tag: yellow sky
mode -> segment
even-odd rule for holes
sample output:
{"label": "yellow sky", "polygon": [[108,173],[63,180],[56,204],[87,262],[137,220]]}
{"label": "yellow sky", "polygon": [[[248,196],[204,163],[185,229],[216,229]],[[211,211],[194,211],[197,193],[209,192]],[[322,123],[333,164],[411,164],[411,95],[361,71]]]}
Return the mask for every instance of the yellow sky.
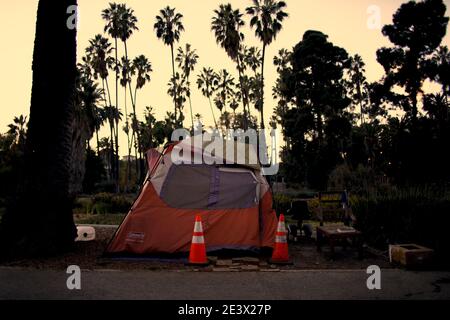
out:
{"label": "yellow sky", "polygon": [[[284,24],[284,28],[277,40],[267,49],[266,72],[266,115],[268,119],[276,103],[271,96],[271,88],[277,75],[271,60],[281,47],[290,49],[301,40],[303,33],[309,29],[319,30],[329,35],[331,42],[343,47],[351,54],[360,53],[367,65],[367,76],[370,81],[378,80],[383,74],[382,68],[376,61],[376,49],[390,44],[382,35],[380,30],[372,30],[367,27],[368,9],[371,5],[377,5],[381,10],[382,24],[390,23],[393,14],[404,0],[287,0],[289,17]],[[194,76],[205,66],[210,66],[217,70],[225,68],[233,72],[237,79],[235,67],[223,50],[216,45],[214,37],[210,30],[212,13],[220,4],[229,2],[235,7],[244,11],[250,0],[232,0],[228,1],[204,0],[126,0],[127,5],[133,8],[139,20],[139,31],[129,40],[129,53],[131,57],[141,54],[145,55],[151,60],[154,70],[151,83],[138,93],[138,114],[141,118],[145,106],[153,106],[158,119],[162,118],[166,111],[172,111],[173,107],[170,97],[166,94],[168,81],[171,73],[170,49],[156,38],[153,28],[154,21],[159,9],[167,5],[174,6],[185,16],[183,21],[186,31],[182,34],[180,44],[190,43],[198,52],[200,59]],[[38,0],[0,1],[0,25],[2,44],[0,52],[0,90],[1,94],[0,121],[0,132],[4,132],[14,116],[21,114],[28,114],[29,110],[32,77],[31,66],[37,4]],[[91,37],[98,33],[103,33],[103,22],[99,13],[113,0],[79,0],[81,18],[78,33],[78,53],[80,58]],[[201,113],[207,126],[212,124],[208,102],[195,87],[192,94],[194,113]],[[261,45],[247,27],[245,31],[247,45]],[[123,155],[125,151],[126,140],[122,132],[121,143]],[[443,44],[450,45],[448,34]],[[450,0],[446,0],[446,4],[450,9]],[[187,105],[184,114],[189,114]]]}

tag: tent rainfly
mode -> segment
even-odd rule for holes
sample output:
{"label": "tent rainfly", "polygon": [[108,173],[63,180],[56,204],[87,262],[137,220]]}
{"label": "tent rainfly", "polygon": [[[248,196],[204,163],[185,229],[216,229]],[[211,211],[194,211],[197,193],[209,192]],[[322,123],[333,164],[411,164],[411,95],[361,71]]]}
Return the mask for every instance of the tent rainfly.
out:
{"label": "tent rainfly", "polygon": [[[163,253],[184,253],[189,251],[196,214],[202,216],[206,244],[208,252],[224,249],[253,250],[273,246],[277,225],[277,218],[272,206],[272,196],[270,188],[258,165],[247,163],[249,159],[255,159],[255,152],[251,145],[245,145],[246,154],[244,164],[236,164],[236,152],[232,153],[232,159],[227,159],[226,151],[222,159],[209,166],[206,158],[212,158],[206,151],[208,147],[194,148],[188,141],[171,144],[162,152],[151,150],[147,153],[149,172],[139,195],[131,209],[116,232],[106,250],[106,254],[123,255],[121,254],[144,255]],[[193,157],[200,156],[203,164],[174,164],[172,154],[184,148],[190,149]],[[235,142],[235,151],[240,149]],[[219,158],[214,155],[215,161]],[[226,164],[216,164],[222,162]]]}

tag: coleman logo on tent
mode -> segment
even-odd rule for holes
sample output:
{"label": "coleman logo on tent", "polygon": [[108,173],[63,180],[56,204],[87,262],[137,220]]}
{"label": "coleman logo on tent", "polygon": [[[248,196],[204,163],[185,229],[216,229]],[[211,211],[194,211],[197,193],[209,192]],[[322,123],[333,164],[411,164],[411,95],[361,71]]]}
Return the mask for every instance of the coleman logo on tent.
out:
{"label": "coleman logo on tent", "polygon": [[145,234],[146,233],[138,232],[129,232],[126,241],[129,242],[143,243],[144,242]]}

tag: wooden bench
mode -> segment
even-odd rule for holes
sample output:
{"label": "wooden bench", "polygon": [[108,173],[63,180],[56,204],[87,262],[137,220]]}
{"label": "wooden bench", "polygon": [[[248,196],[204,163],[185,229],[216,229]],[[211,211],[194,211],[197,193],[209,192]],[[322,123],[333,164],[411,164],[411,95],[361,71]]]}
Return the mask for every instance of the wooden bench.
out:
{"label": "wooden bench", "polygon": [[[348,195],[347,191],[327,191],[327,192],[318,192],[318,202],[319,200],[318,215],[320,225],[317,229],[317,248],[320,252],[325,241],[329,244],[331,251],[331,258],[334,259],[335,253],[335,246],[342,243],[345,248],[349,239],[353,246],[357,247],[359,258],[362,258],[363,252],[362,233],[350,226],[357,222],[348,203]],[[329,219],[329,216],[325,217],[324,212],[331,213],[335,218],[333,219]],[[333,224],[324,225],[326,220],[332,220]],[[337,224],[335,223],[342,220],[342,224]]]}
{"label": "wooden bench", "polygon": [[[331,258],[334,259],[335,257],[335,246],[341,241],[345,243],[349,239],[351,240],[354,247],[357,247],[358,251],[358,256],[361,260],[363,256],[363,251],[362,234],[357,230],[351,227],[344,226],[340,225],[330,225],[324,226],[317,227],[317,248],[320,253],[324,242],[327,241],[330,246],[331,254]],[[346,246],[344,243],[344,247]]]}

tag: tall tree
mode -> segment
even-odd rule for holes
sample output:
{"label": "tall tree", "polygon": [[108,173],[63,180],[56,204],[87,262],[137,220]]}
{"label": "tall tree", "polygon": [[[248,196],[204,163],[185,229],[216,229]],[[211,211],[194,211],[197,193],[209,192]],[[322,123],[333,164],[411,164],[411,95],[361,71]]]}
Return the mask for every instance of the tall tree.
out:
{"label": "tall tree", "polygon": [[[165,45],[169,45],[171,50],[172,64],[172,80],[175,81],[176,77],[175,67],[174,44],[180,40],[181,33],[185,30],[182,21],[183,15],[179,13],[176,13],[175,8],[171,8],[168,6],[160,11],[160,15],[156,16],[156,23],[154,24],[154,28],[156,32],[157,37],[163,41]],[[178,97],[174,96],[174,111],[175,119],[177,116],[177,98]]]}
{"label": "tall tree", "polygon": [[235,79],[230,74],[227,70],[224,69],[219,72],[218,77],[218,82],[217,89],[218,95],[220,98],[224,111],[227,111],[226,108],[229,102],[234,95]]}
{"label": "tall tree", "polygon": [[260,108],[261,118],[261,129],[265,129],[264,116],[264,67],[266,51],[266,47],[276,40],[277,36],[282,29],[282,23],[289,15],[283,10],[288,6],[284,1],[268,0],[252,0],[253,5],[246,9],[247,14],[251,16],[250,26],[255,29],[255,35],[259,38],[263,45],[261,69],[261,104]]}
{"label": "tall tree", "polygon": [[[131,145],[132,141],[130,139],[130,130],[131,126],[129,121],[127,91],[131,83],[131,78],[134,73],[134,69],[132,63],[126,56],[121,58],[121,62],[120,66],[121,72],[120,84],[124,90],[124,102],[125,120],[125,124],[123,130],[127,137],[127,149],[128,153],[126,170],[125,187],[125,191],[129,190],[128,189],[131,176],[131,159],[130,161],[131,153]],[[130,98],[133,99],[132,95]]]}
{"label": "tall tree", "polygon": [[[102,82],[102,91],[104,103],[104,107],[110,106],[112,105],[108,79],[109,74],[109,70],[113,64],[114,58],[111,57],[112,50],[111,45],[108,39],[99,34],[89,40],[89,45],[86,49],[86,56],[83,63],[88,65],[84,67],[84,70],[90,66],[90,68],[87,72],[83,72],[83,74],[90,73],[92,72],[95,80],[100,78]],[[99,126],[104,123],[104,118],[100,113],[98,121],[102,123]],[[99,151],[99,147],[97,146],[97,151]],[[96,135],[98,136],[98,129]],[[97,144],[98,146],[98,137],[97,139]]]}
{"label": "tall tree", "polygon": [[443,95],[447,97],[450,93],[450,52],[447,46],[441,46],[433,55],[431,59],[430,66],[429,70],[430,78],[438,83],[442,86],[442,91]]}
{"label": "tall tree", "polygon": [[15,117],[14,116],[13,123],[8,125],[8,130],[7,134],[12,136],[13,138],[13,143],[20,146],[24,145],[26,137],[26,133],[27,117],[22,115]]}
{"label": "tall tree", "polygon": [[[133,135],[135,142],[135,157],[139,152],[139,158],[143,160],[143,155],[141,154],[139,146],[141,145],[140,138],[141,140],[140,130],[136,127],[138,123],[137,116],[137,92],[142,89],[145,85],[151,81],[151,74],[153,71],[152,65],[148,58],[143,55],[140,55],[133,60],[133,67],[136,73],[136,83],[134,96],[133,109]],[[143,162],[144,161],[140,160],[139,172],[136,173],[141,179],[144,174],[144,167]]]}
{"label": "tall tree", "polygon": [[384,36],[386,36],[394,46],[390,48],[383,47],[377,51],[377,60],[384,68],[386,74],[384,78],[385,84],[390,88],[397,86],[402,87],[407,95],[395,94],[395,95],[407,117],[412,120],[416,120],[418,113],[418,97],[422,90],[422,86],[424,81],[427,77],[424,66],[429,58],[428,57],[440,44],[447,31],[448,17],[445,17],[446,7],[442,0],[425,0],[420,2],[410,1],[402,5],[393,16],[393,23],[389,25],[384,26],[382,30]]}
{"label": "tall tree", "polygon": [[25,154],[25,164],[22,170],[21,182],[15,200],[4,215],[0,229],[0,246],[3,258],[9,254],[46,255],[69,250],[72,246],[77,233],[72,214],[72,196],[69,192],[72,144],[72,126],[74,114],[74,97],[77,72],[76,65],[76,30],[67,27],[68,16],[66,8],[77,5],[77,0],[40,0],[38,5],[33,62],[33,79],[29,126]]}
{"label": "tall tree", "polygon": [[202,72],[198,75],[197,82],[198,87],[202,92],[203,96],[208,98],[211,111],[215,126],[216,129],[218,129],[218,124],[214,112],[211,98],[216,90],[218,84],[217,75],[212,68],[203,68]]}
{"label": "tall tree", "polygon": [[[120,112],[119,111],[119,87],[120,71],[118,55],[118,41],[122,35],[122,20],[123,6],[115,3],[110,3],[108,8],[102,11],[102,17],[106,22],[104,29],[114,40],[114,44],[115,60],[114,68],[116,76],[115,77],[115,103],[116,113]],[[114,178],[116,185],[116,191],[119,192],[119,151],[118,140],[119,124],[117,121],[114,125],[115,158],[113,162],[114,164]],[[116,116],[116,120],[118,119]]]}
{"label": "tall tree", "polygon": [[286,135],[292,144],[292,151],[285,160],[288,165],[292,165],[289,174],[293,177],[308,181],[313,187],[324,188],[330,172],[342,158],[344,143],[348,139],[351,129],[349,115],[345,112],[351,101],[347,98],[344,83],[344,72],[348,65],[348,54],[344,49],[334,45],[328,41],[326,35],[318,31],[307,31],[304,35],[302,41],[294,47],[292,55],[292,68],[287,69],[282,75],[281,92],[294,106],[292,109],[288,110],[285,116]]}
{"label": "tall tree", "polygon": [[244,35],[240,30],[246,25],[242,18],[243,16],[238,9],[234,10],[230,4],[221,4],[218,10],[214,10],[215,15],[212,19],[212,24],[211,28],[215,35],[216,41],[226,52],[231,59],[237,63],[237,68],[239,72],[239,82],[243,98],[244,110],[244,115],[245,129],[248,129],[247,118],[247,111],[249,106],[248,99],[245,93],[243,85],[243,77],[244,65],[242,61],[243,57],[241,53],[242,47],[242,43],[244,40]]}
{"label": "tall tree", "polygon": [[360,55],[356,54],[354,57],[350,57],[349,61],[348,78],[347,85],[348,89],[348,93],[351,98],[353,102],[353,106],[359,106],[360,110],[360,123],[362,126],[365,122],[365,117],[364,115],[367,108],[368,100],[368,87],[369,85],[365,76],[365,64]]}
{"label": "tall tree", "polygon": [[286,73],[291,72],[292,68],[291,63],[291,52],[286,49],[280,49],[277,56],[274,56],[273,63],[276,68],[278,75],[276,82],[272,90],[274,99],[278,99],[278,103],[271,121],[281,125],[282,127],[284,139],[286,143],[285,148],[289,147],[289,142],[285,134],[285,122],[288,109],[289,105],[289,99],[282,93],[283,87],[283,75]]}
{"label": "tall tree", "polygon": [[74,116],[72,131],[72,163],[70,185],[70,192],[74,194],[83,192],[83,182],[85,174],[86,160],[87,149],[90,149],[90,141],[99,127],[99,114],[102,110],[98,107],[98,103],[102,98],[102,92],[98,88],[96,83],[85,74],[79,73],[76,90]]}
{"label": "tall tree", "polygon": [[178,66],[183,72],[183,76],[186,80],[187,84],[187,90],[188,88],[187,94],[189,102],[192,128],[194,131],[194,120],[192,104],[191,98],[190,83],[190,75],[195,69],[195,67],[198,61],[199,57],[195,50],[192,50],[191,44],[186,44],[185,50],[178,48],[178,53],[176,59]]}

